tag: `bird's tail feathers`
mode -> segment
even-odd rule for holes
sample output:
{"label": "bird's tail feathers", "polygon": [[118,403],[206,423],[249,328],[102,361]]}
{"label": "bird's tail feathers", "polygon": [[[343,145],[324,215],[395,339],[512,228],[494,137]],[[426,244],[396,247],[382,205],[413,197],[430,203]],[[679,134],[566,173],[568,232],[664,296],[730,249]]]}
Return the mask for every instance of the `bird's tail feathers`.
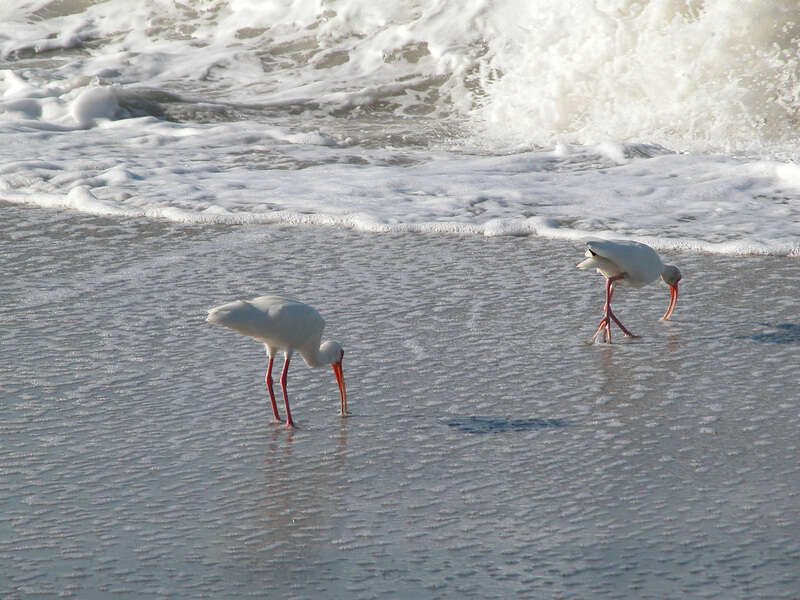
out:
{"label": "bird's tail feathers", "polygon": [[587,256],[589,256],[575,266],[578,268],[584,270],[590,270],[598,268],[598,263],[594,256],[595,255],[589,255],[589,251],[587,251]]}

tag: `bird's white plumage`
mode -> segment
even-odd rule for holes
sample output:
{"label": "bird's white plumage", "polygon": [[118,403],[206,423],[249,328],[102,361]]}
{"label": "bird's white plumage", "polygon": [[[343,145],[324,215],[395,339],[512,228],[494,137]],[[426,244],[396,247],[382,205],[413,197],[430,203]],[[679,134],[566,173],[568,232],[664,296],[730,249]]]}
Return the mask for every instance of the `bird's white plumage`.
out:
{"label": "bird's white plumage", "polygon": [[657,252],[647,245],[635,241],[619,240],[594,240],[587,242],[586,259],[577,265],[581,269],[587,270],[596,269],[607,278],[615,277],[622,273],[626,273],[626,277],[615,282],[615,284],[629,285],[633,287],[641,287],[657,279],[664,270],[664,266]]}
{"label": "bird's white plumage", "polygon": [[676,305],[678,294],[678,283],[681,278],[680,270],[672,265],[664,265],[656,251],[647,245],[638,242],[623,240],[593,240],[586,243],[585,259],[576,266],[584,270],[595,269],[606,278],[606,298],[603,317],[594,336],[595,340],[599,337],[610,343],[611,334],[610,325],[612,321],[617,324],[627,337],[633,337],[632,333],[626,329],[611,309],[611,298],[617,285],[627,285],[638,288],[647,285],[660,277],[670,288],[670,301],[662,319],[669,319]]}
{"label": "bird's white plumage", "polygon": [[315,367],[325,363],[318,359],[321,338],[325,324],[324,320],[314,308],[304,303],[278,296],[263,296],[248,300],[238,300],[211,309],[206,320],[211,323],[222,325],[264,343],[270,357],[281,351],[291,354],[297,350],[309,366]]}

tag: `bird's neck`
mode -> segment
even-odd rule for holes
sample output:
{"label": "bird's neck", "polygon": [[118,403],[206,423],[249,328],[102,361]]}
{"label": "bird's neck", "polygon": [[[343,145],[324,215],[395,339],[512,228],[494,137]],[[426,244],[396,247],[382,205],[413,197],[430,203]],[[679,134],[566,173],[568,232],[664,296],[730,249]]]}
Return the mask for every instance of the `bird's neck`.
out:
{"label": "bird's neck", "polygon": [[304,360],[309,367],[314,368],[323,366],[332,362],[320,348],[305,352],[300,352]]}

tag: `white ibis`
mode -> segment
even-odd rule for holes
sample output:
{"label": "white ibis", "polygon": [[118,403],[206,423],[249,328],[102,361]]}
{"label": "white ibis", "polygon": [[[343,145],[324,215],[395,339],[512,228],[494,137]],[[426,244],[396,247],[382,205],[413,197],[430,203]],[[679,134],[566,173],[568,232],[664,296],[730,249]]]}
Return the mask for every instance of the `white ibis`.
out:
{"label": "white ibis", "polygon": [[606,278],[606,297],[603,317],[592,339],[596,339],[602,333],[605,341],[610,342],[611,335],[610,324],[611,319],[618,325],[626,337],[636,337],[626,329],[612,311],[610,304],[613,292],[617,285],[629,285],[637,288],[645,285],[660,277],[670,288],[670,301],[662,320],[669,319],[676,305],[678,294],[678,283],[681,278],[681,273],[677,267],[670,265],[664,265],[656,251],[643,243],[621,240],[594,240],[587,242],[586,259],[580,262],[577,267],[584,270],[590,270],[594,268]]}
{"label": "white ibis", "polygon": [[320,344],[325,322],[317,311],[307,304],[277,296],[263,296],[248,300],[238,300],[210,309],[206,321],[224,326],[255,339],[265,345],[268,361],[265,381],[269,394],[275,422],[280,422],[273,389],[272,371],[274,355],[281,350],[285,353],[285,360],[280,380],[286,412],[286,427],[294,427],[290,410],[286,387],[287,374],[290,360],[294,350],[299,352],[308,366],[313,368],[328,364],[332,365],[340,391],[340,415],[347,416],[346,391],[342,369],[343,348],[337,341],[327,341]]}

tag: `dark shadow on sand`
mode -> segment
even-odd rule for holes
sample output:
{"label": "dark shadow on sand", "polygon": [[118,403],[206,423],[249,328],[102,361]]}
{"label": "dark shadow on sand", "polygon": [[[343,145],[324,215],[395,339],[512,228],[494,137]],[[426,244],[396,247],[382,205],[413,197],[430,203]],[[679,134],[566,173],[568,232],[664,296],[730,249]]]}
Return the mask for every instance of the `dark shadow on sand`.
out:
{"label": "dark shadow on sand", "polygon": [[447,425],[464,433],[484,434],[489,433],[502,433],[554,428],[562,428],[569,426],[566,421],[555,419],[527,418],[529,419],[510,419],[499,417],[482,417],[472,416],[452,419],[445,421]]}
{"label": "dark shadow on sand", "polygon": [[765,332],[748,336],[742,339],[749,339],[760,342],[782,344],[800,344],[800,325],[791,323],[769,324],[771,323],[755,323],[758,325],[772,329],[777,331]]}

